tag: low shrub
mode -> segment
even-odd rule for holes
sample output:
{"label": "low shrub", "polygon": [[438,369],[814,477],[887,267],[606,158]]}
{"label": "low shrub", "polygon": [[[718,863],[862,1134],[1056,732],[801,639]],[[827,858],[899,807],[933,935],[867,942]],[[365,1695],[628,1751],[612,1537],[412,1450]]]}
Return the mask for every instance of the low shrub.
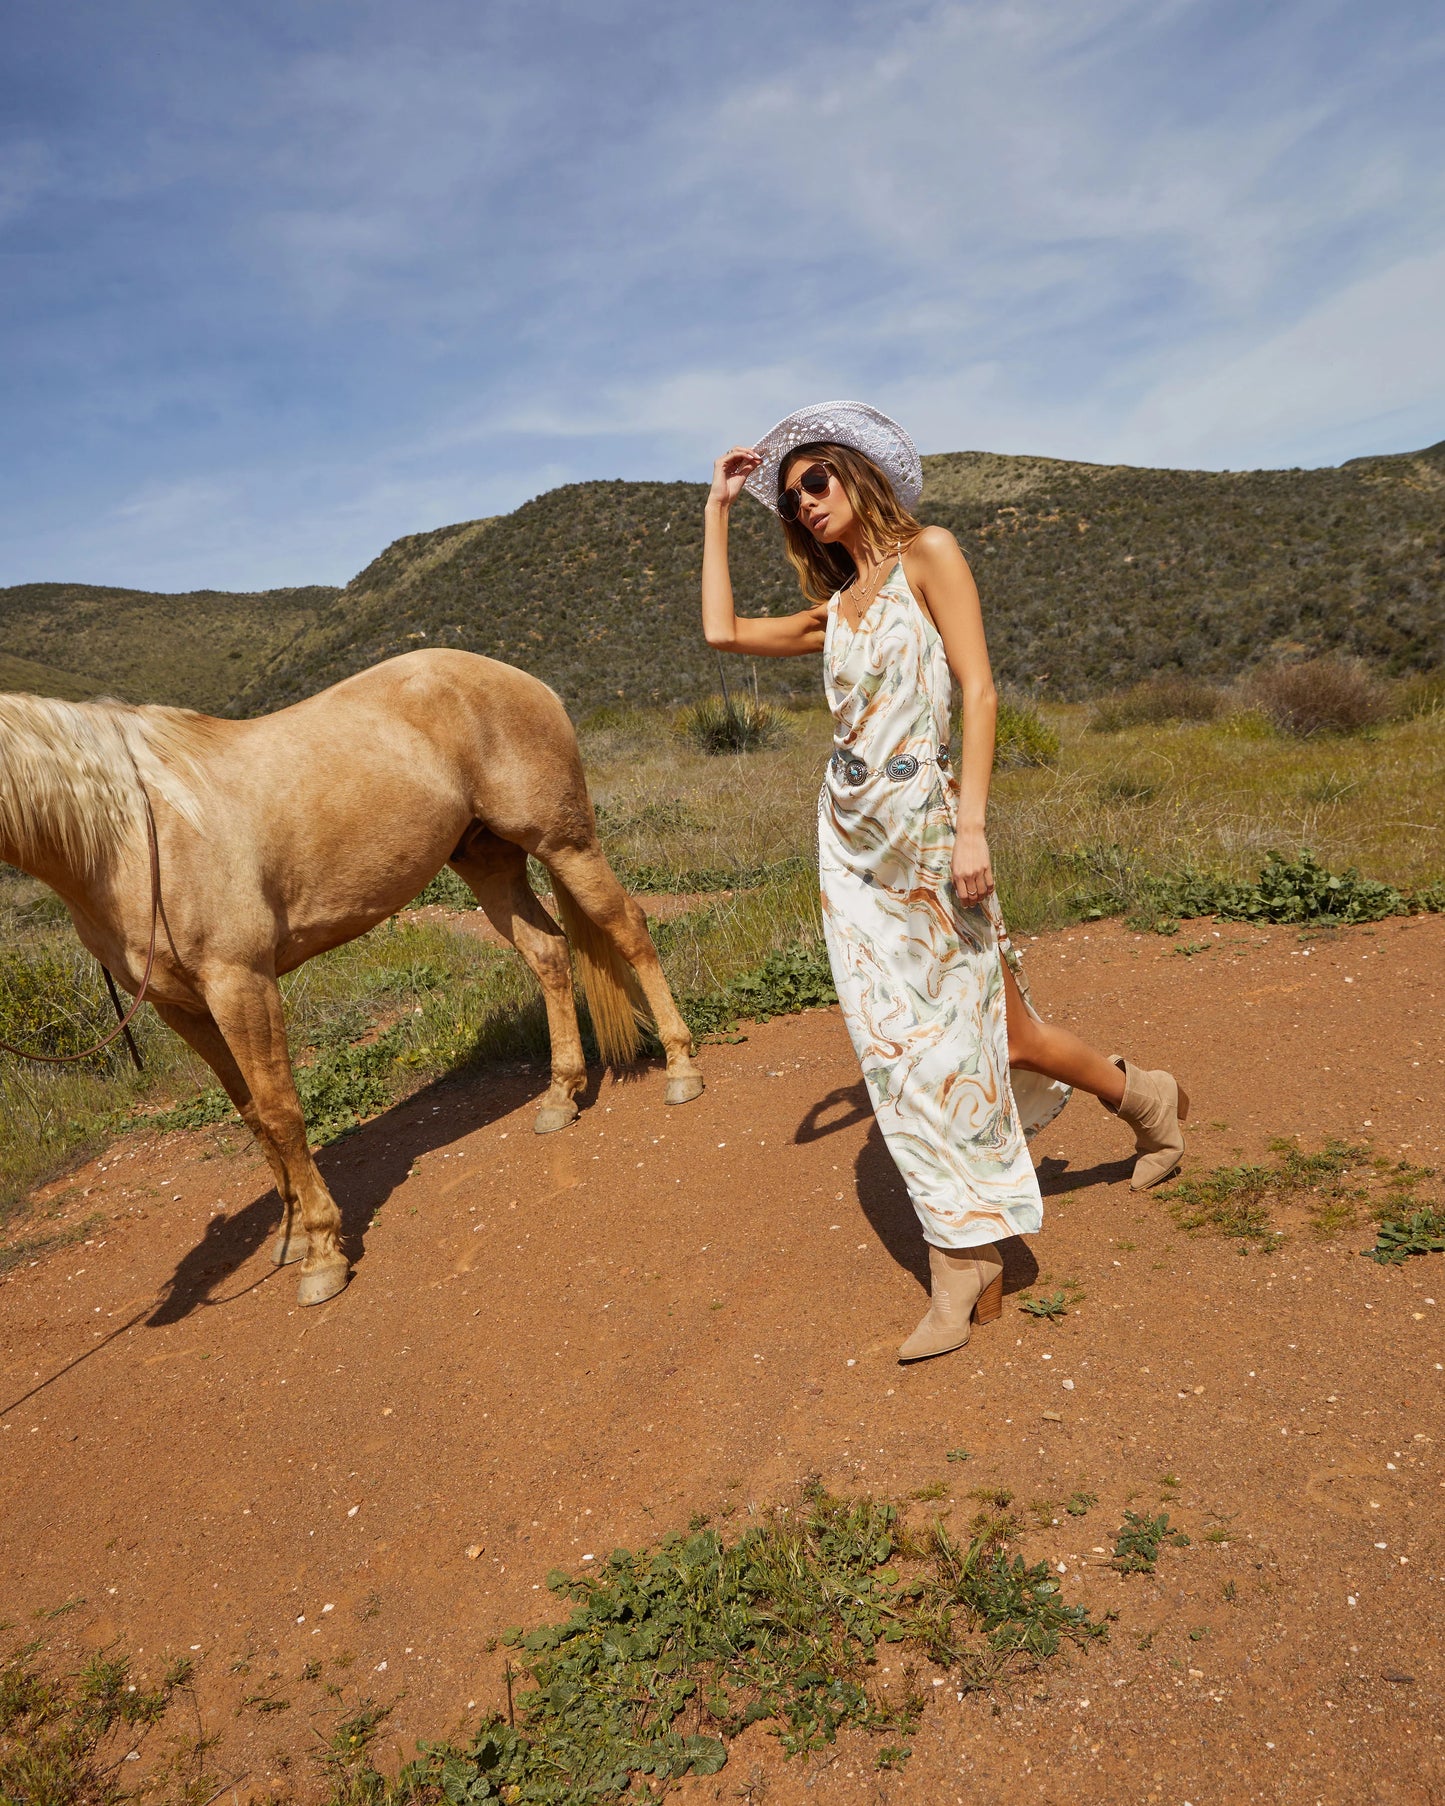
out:
{"label": "low shrub", "polygon": [[1409,895],[1390,885],[1362,877],[1354,866],[1332,874],[1306,849],[1293,861],[1271,852],[1255,884],[1211,874],[1187,873],[1172,879],[1148,882],[1144,887],[1147,905],[1143,915],[1158,919],[1210,917],[1225,920],[1286,924],[1320,922],[1353,923],[1377,921],[1392,916],[1435,910],[1435,888]]}
{"label": "low shrub", "polygon": [[1043,767],[1057,764],[1060,752],[1060,736],[1029,703],[1003,696],[999,701],[996,731],[994,768],[998,770],[1025,767]]}
{"label": "low shrub", "polygon": [[[92,1048],[116,1026],[98,962],[74,942],[47,940],[32,945],[18,940],[0,949],[0,1040],[54,1058],[72,1057]],[[118,1041],[85,1063],[102,1067],[125,1054]]]}
{"label": "low shrub", "polygon": [[675,732],[700,751],[710,754],[741,753],[763,749],[777,744],[786,733],[786,720],[781,710],[769,703],[744,696],[738,699],[710,695],[683,709],[677,717]]}
{"label": "low shrub", "polygon": [[1360,661],[1329,656],[1260,668],[1252,675],[1246,688],[1252,700],[1279,731],[1302,737],[1325,733],[1350,734],[1381,723],[1389,713],[1387,690]]}
{"label": "low shrub", "polygon": [[760,965],[739,975],[724,989],[679,999],[680,1010],[695,1035],[720,1033],[743,1019],[765,1022],[774,1014],[787,1014],[836,1003],[837,995],[825,946],[817,940],[801,940],[771,951]]}
{"label": "low shrub", "polygon": [[1223,694],[1216,686],[1175,673],[1150,680],[1099,701],[1088,724],[1091,732],[1112,733],[1131,727],[1214,720],[1223,707]]}

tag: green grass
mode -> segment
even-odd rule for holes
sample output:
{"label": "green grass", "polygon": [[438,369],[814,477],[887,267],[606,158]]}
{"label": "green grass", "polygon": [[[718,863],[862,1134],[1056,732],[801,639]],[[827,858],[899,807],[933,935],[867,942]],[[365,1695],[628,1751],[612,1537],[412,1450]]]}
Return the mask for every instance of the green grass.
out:
{"label": "green grass", "polygon": [[[174,1661],[156,1686],[132,1684],[128,1663],[108,1649],[94,1653],[76,1670],[56,1673],[41,1664],[41,1644],[32,1641],[0,1660],[0,1802],[16,1806],[116,1806],[133,1797],[121,1784],[126,1756],[140,1749],[165,1719],[177,1690],[190,1686],[190,1658]],[[200,1749],[195,1749],[196,1774],[176,1777],[181,1795],[200,1780]]]}
{"label": "green grass", "polygon": [[[1092,733],[1083,707],[1039,705],[1039,713],[1061,743],[1056,765],[1003,768],[993,779],[989,838],[1005,916],[1018,935],[1101,916],[1143,914],[1150,920],[1216,905],[1244,920],[1295,920],[1322,908],[1329,919],[1364,919],[1382,903],[1374,883],[1437,905],[1445,872],[1445,738],[1436,715],[1421,712],[1361,738],[1299,740],[1277,734],[1258,715],[1225,713],[1217,720],[1134,726],[1109,735]],[[645,889],[705,890],[746,883],[789,864],[815,861],[817,793],[831,742],[831,722],[822,710],[795,713],[792,731],[778,747],[734,759],[716,760],[678,745],[665,712],[633,710],[582,729],[581,739],[604,843],[620,871],[645,877]],[[1331,874],[1364,873],[1333,888],[1298,867],[1302,847]],[[1285,854],[1282,867],[1260,886],[1260,873],[1274,849]]]}
{"label": "green grass", "polygon": [[1317,1240],[1332,1240],[1359,1223],[1362,1211],[1380,1225],[1377,1246],[1363,1251],[1382,1264],[1395,1264],[1411,1255],[1440,1251],[1445,1233],[1445,1198],[1436,1206],[1419,1198],[1416,1188],[1435,1176],[1434,1170],[1374,1155],[1368,1144],[1352,1144],[1332,1139],[1314,1153],[1303,1152],[1292,1140],[1271,1142],[1271,1163],[1226,1164],[1189,1174],[1156,1194],[1168,1207],[1177,1224],[1189,1234],[1213,1234],[1238,1241],[1244,1253],[1251,1244],[1264,1250],[1277,1246],[1284,1234],[1273,1213],[1278,1207],[1292,1210]]}

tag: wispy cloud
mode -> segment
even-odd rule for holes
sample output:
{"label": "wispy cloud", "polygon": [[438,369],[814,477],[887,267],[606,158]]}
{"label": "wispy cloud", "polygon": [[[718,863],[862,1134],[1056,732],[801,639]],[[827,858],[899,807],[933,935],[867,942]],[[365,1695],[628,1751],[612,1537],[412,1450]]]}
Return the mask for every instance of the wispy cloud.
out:
{"label": "wispy cloud", "polygon": [[859,393],[905,418],[928,449],[980,446],[1142,462],[1319,462],[1445,434],[1445,365],[1435,345],[1445,233],[1445,18],[1424,0],[1280,0],[1268,9],[1175,0],[843,0],[821,13],[746,0],[706,13],[650,1],[335,1],[211,10],[191,0],[123,16],[96,0],[77,0],[64,35],[54,14],[30,14],[14,34],[14,135],[0,141],[0,286],[12,437],[28,455],[0,496],[0,582],[45,575],[179,586],[343,579],[394,534],[507,507],[555,481],[604,475],[703,475],[714,452],[809,398]]}

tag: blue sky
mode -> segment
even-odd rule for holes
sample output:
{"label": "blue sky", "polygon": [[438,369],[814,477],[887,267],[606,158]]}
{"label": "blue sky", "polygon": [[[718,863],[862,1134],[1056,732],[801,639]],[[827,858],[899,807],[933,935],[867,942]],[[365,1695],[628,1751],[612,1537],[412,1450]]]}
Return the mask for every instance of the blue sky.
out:
{"label": "blue sky", "polygon": [[0,487],[0,581],[81,580],[170,589],[344,581],[396,535],[507,509],[553,484],[589,477],[703,478],[715,453],[806,401],[858,395],[901,417],[926,451],[972,448],[1203,468],[1320,464],[1445,438],[1445,13],[1436,0],[968,0],[688,5],[592,0],[68,0],[50,7],[0,0],[0,349],[5,474]]}

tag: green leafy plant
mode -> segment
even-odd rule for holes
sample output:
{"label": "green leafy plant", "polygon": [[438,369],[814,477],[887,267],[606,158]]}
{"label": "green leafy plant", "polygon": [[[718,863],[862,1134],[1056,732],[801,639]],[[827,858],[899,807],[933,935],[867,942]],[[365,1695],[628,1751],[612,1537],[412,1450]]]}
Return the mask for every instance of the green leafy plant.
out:
{"label": "green leafy plant", "polygon": [[1063,1290],[1056,1290],[1052,1293],[1038,1297],[1020,1295],[1019,1308],[1022,1312],[1040,1320],[1057,1321],[1067,1314],[1068,1307]]}
{"label": "green leafy plant", "polygon": [[1069,1515],[1077,1517],[1084,1515],[1098,1503],[1098,1498],[1095,1493],[1083,1490],[1075,1490],[1065,1502],[1065,1510]]}
{"label": "green leafy plant", "polygon": [[679,999],[679,1007],[695,1034],[719,1033],[742,1019],[767,1022],[773,1015],[791,1013],[836,1002],[837,996],[826,950],[818,940],[802,940],[772,951],[759,966],[736,977],[726,989]]}
{"label": "green leafy plant", "polygon": [[[1036,1296],[1031,1292],[1020,1294],[1019,1309],[1036,1320],[1056,1322],[1068,1314],[1069,1310],[1084,1300],[1087,1295],[1075,1279],[1067,1278],[1055,1282],[1052,1275],[1044,1274],[1039,1281],[1040,1295]],[[1042,1289],[1051,1285],[1055,1288],[1049,1292]]]}
{"label": "green leafy plant", "polygon": [[1141,887],[1145,907],[1135,915],[1148,926],[1161,919],[1213,916],[1221,920],[1266,923],[1370,922],[1434,907],[1422,893],[1407,895],[1393,886],[1362,877],[1354,866],[1333,874],[1306,849],[1295,860],[1270,852],[1255,884],[1202,873],[1185,873],[1173,879],[1145,881]]}
{"label": "green leafy plant", "polygon": [[910,1683],[896,1699],[870,1681],[880,1641],[949,1665],[958,1690],[983,1687],[1056,1655],[1065,1643],[1086,1644],[1108,1633],[1082,1606],[1068,1604],[1046,1562],[1028,1565],[988,1537],[957,1543],[936,1523],[926,1534],[906,1533],[891,1504],[833,1499],[815,1486],[798,1509],[769,1511],[731,1544],[706,1527],[638,1551],[616,1550],[598,1572],[580,1578],[554,1573],[548,1585],[574,1607],[563,1622],[504,1635],[520,1666],[506,1677],[520,1682],[509,1716],[491,1715],[466,1740],[424,1745],[392,1780],[377,1772],[368,1753],[386,1714],[372,1705],[340,1726],[323,1756],[340,1806],[405,1806],[438,1799],[465,1806],[496,1800],[546,1806],[587,1806],[654,1797],[671,1780],[716,1773],[726,1764],[729,1741],[752,1724],[767,1724],[788,1756],[819,1749],[846,1727],[887,1737],[874,1758],[882,1769],[902,1766],[924,1702]]}
{"label": "green leafy plant", "polygon": [[1379,1264],[1401,1265],[1410,1257],[1445,1251],[1445,1209],[1422,1207],[1406,1215],[1387,1217],[1379,1224],[1376,1245],[1361,1252]]}
{"label": "green leafy plant", "polygon": [[1125,1510],[1123,1524],[1118,1533],[1111,1565],[1121,1573],[1154,1573],[1162,1549],[1167,1546],[1188,1547],[1190,1539],[1179,1529],[1171,1526],[1167,1513],[1160,1513],[1151,1518]]}

